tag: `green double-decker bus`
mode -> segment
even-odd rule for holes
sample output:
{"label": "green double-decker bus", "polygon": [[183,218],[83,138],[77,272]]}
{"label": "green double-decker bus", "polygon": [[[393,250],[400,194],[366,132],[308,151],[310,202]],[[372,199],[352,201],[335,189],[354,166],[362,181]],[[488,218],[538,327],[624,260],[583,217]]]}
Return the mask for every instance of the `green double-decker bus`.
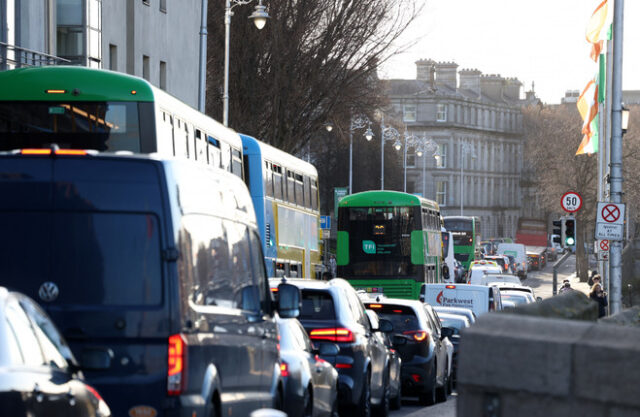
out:
{"label": "green double-decker bus", "polygon": [[444,218],[444,226],[447,231],[451,232],[454,240],[454,257],[462,264],[467,272],[472,261],[476,260],[479,249],[481,239],[480,232],[480,218],[473,216],[448,216]]}
{"label": "green double-decker bus", "polygon": [[350,281],[354,287],[372,293],[384,293],[387,297],[413,299],[418,299],[423,284],[441,282],[442,248],[441,236],[442,224],[438,203],[414,195],[392,191],[368,191],[351,195],[342,199],[339,204],[337,242],[337,254],[338,276]]}

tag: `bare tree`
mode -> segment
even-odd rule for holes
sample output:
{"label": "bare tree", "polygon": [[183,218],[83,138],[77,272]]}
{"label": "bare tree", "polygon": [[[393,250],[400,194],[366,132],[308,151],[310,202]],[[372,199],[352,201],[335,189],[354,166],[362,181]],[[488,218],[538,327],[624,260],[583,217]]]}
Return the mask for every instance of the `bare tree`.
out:
{"label": "bare tree", "polygon": [[[256,30],[246,17],[253,11],[249,6],[235,7],[231,28],[230,69],[230,126],[239,131],[247,133],[290,153],[301,154],[329,119],[349,120],[343,115],[383,107],[385,100],[376,72],[378,65],[400,50],[395,44],[401,34],[419,13],[422,7],[422,0],[273,0],[269,2],[269,22],[262,31]],[[224,53],[224,0],[209,1],[208,35],[207,113],[218,119],[221,115]]]}

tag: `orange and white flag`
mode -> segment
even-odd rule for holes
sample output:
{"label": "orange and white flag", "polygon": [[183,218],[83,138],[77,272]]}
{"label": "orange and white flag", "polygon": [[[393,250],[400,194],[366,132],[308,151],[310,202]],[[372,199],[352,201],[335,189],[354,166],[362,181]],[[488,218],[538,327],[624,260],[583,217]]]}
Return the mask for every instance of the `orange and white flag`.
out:
{"label": "orange and white flag", "polygon": [[596,63],[606,41],[607,40],[613,17],[613,0],[605,0],[601,2],[593,13],[588,23],[586,30],[586,39],[592,46],[590,56]]}

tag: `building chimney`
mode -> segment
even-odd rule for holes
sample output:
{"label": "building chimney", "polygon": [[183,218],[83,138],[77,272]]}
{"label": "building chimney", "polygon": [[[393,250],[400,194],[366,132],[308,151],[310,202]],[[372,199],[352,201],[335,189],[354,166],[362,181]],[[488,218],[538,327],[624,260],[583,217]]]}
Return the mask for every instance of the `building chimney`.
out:
{"label": "building chimney", "polygon": [[439,62],[435,64],[436,66],[436,85],[445,85],[455,89],[457,88],[457,72],[458,64],[451,62]]}
{"label": "building chimney", "polygon": [[462,90],[469,90],[480,96],[481,92],[480,79],[481,71],[474,69],[463,69],[459,71],[460,80],[460,84],[459,88]]}
{"label": "building chimney", "polygon": [[494,100],[499,101],[503,101],[503,85],[505,80],[499,75],[495,74],[485,75],[481,76],[480,80],[481,90],[482,94]]}
{"label": "building chimney", "polygon": [[506,78],[504,84],[504,97],[514,100],[520,100],[520,95],[522,84],[517,78]]}
{"label": "building chimney", "polygon": [[424,60],[420,60],[415,62],[417,70],[417,74],[416,79],[423,81],[431,81],[435,80],[435,61],[429,59]]}

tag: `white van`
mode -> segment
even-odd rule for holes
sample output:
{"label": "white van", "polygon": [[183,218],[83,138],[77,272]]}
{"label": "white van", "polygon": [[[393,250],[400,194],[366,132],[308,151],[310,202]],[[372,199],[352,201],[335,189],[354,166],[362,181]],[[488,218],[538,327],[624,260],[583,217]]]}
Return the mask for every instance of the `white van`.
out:
{"label": "white van", "polygon": [[472,265],[468,275],[468,284],[479,285],[485,285],[483,281],[482,281],[484,276],[490,274],[494,275],[502,273],[502,269],[498,266],[486,265]]}
{"label": "white van", "polygon": [[491,286],[464,284],[425,284],[423,288],[424,302],[436,307],[439,306],[462,307],[471,309],[477,316],[491,311],[502,310],[502,305],[499,287]]}
{"label": "white van", "polygon": [[447,232],[445,228],[441,228],[442,242],[443,247],[442,252],[444,260],[443,262],[446,266],[448,270],[448,274],[443,274],[443,281],[447,283],[455,283],[455,262],[454,251],[453,236],[451,232]]}
{"label": "white van", "polygon": [[527,279],[528,262],[526,254],[526,250],[525,245],[516,243],[500,243],[498,246],[497,253],[501,255],[509,255],[514,256],[517,266],[517,275],[522,279]]}

